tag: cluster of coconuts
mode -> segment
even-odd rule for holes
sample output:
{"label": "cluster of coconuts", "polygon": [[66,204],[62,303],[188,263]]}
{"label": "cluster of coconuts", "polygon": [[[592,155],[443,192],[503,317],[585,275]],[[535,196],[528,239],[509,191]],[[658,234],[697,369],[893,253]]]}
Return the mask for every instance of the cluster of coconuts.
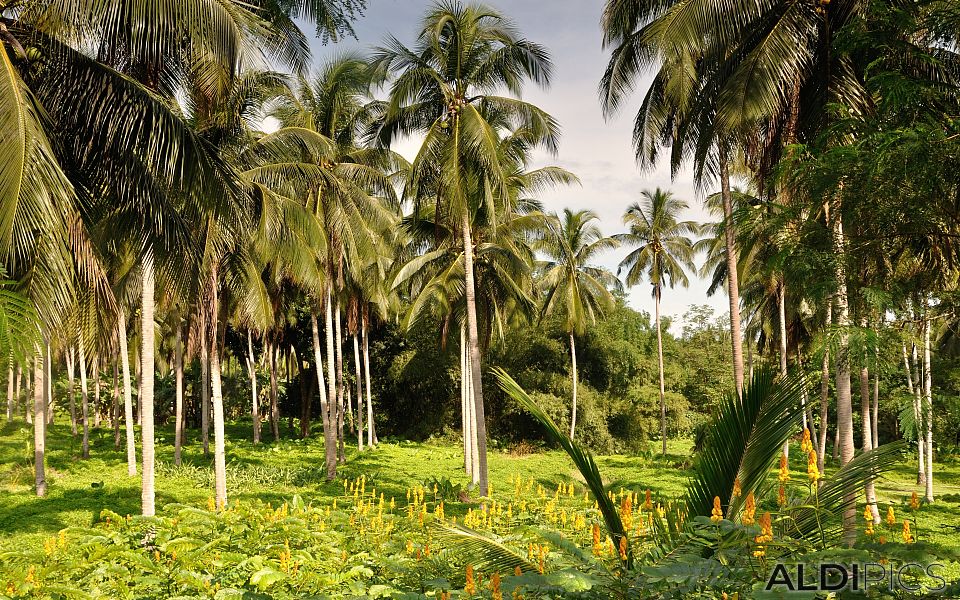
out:
{"label": "cluster of coconuts", "polygon": [[455,116],[467,103],[464,98],[456,97],[448,104],[446,117],[444,119],[441,123],[441,128],[446,129],[449,125],[449,121],[453,119]]}
{"label": "cluster of coconuts", "polygon": [[816,7],[816,11],[818,15],[824,15],[826,11],[826,7],[830,4],[830,0],[818,0],[818,6]]}

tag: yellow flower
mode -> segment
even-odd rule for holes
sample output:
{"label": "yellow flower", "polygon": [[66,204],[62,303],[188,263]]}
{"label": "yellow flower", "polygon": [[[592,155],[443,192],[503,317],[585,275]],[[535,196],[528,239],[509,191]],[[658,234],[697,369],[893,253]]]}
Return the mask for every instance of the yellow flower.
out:
{"label": "yellow flower", "polygon": [[773,539],[772,522],[770,512],[765,512],[760,518],[761,535],[756,536],[755,541],[756,543],[761,544],[771,541]]}
{"label": "yellow flower", "polygon": [[812,450],[813,446],[811,441],[811,437],[810,430],[806,426],[803,430],[803,434],[801,442],[801,448],[803,452],[808,453]]}
{"label": "yellow flower", "polygon": [[732,494],[732,498],[739,498],[742,493],[741,483],[739,477],[736,477],[734,483]]}
{"label": "yellow flower", "polygon": [[781,484],[785,484],[789,482],[790,478],[788,461],[786,456],[781,454],[779,466],[779,470],[778,479]]}
{"label": "yellow flower", "polygon": [[910,524],[908,520],[904,520],[902,534],[903,540],[905,544],[910,544],[914,542],[914,537],[911,531]]}
{"label": "yellow flower", "polygon": [[912,494],[910,502],[910,508],[913,510],[918,510],[920,507],[920,503],[919,496],[915,490]]}
{"label": "yellow flower", "polygon": [[866,527],[865,532],[868,536],[872,536],[874,533],[874,525],[872,512],[869,504],[864,507],[863,517],[866,522]]}
{"label": "yellow flower", "polygon": [[491,579],[491,596],[492,600],[503,600],[501,589],[501,579],[499,573],[495,572]]}
{"label": "yellow flower", "polygon": [[643,506],[644,509],[648,511],[653,509],[652,499],[651,498],[651,492],[648,488],[645,492],[645,500]]}
{"label": "yellow flower", "polygon": [[810,483],[815,483],[822,477],[817,464],[817,455],[812,449],[808,453],[808,459],[807,472]]}
{"label": "yellow flower", "polygon": [[755,518],[756,506],[754,494],[751,490],[747,496],[742,521],[744,525],[750,525],[755,523]]}
{"label": "yellow flower", "polygon": [[476,590],[476,585],[474,577],[474,570],[472,565],[467,565],[466,570],[466,582],[464,590],[467,595],[473,595]]}
{"label": "yellow flower", "polygon": [[778,489],[778,506],[782,507],[786,506],[787,502],[786,492],[786,488],[781,484]]}
{"label": "yellow flower", "polygon": [[598,556],[602,554],[603,548],[601,538],[600,528],[598,524],[594,523],[592,527],[592,536],[593,542],[592,546],[594,555]]}
{"label": "yellow flower", "polygon": [[721,506],[721,502],[719,497],[715,496],[713,503],[712,513],[710,518],[712,522],[717,523],[723,519],[723,514]]}
{"label": "yellow flower", "polygon": [[619,545],[619,552],[621,560],[627,560],[627,549],[628,543],[627,538],[628,537],[624,536],[620,538]]}
{"label": "yellow flower", "polygon": [[886,517],[886,523],[891,527],[896,524],[896,520],[894,510],[892,506],[889,506]]}

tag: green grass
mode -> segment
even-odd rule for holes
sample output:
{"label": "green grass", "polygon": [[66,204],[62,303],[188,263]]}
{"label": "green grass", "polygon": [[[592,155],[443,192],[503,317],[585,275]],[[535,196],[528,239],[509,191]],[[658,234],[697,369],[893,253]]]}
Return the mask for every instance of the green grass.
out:
{"label": "green grass", "polygon": [[[138,514],[140,503],[140,477],[127,477],[124,449],[114,450],[112,431],[105,427],[92,430],[90,460],[80,460],[80,441],[72,437],[63,417],[49,430],[47,459],[48,497],[37,499],[33,492],[32,427],[21,421],[5,424],[0,431],[0,550],[36,544],[65,527],[91,525],[105,507],[121,514]],[[247,501],[256,499],[277,504],[297,493],[310,503],[321,504],[344,492],[342,482],[327,483],[324,479],[322,435],[301,441],[291,437],[254,447],[249,438],[250,423],[234,423],[227,427],[228,494],[231,500]],[[370,487],[402,501],[408,488],[436,477],[466,484],[460,448],[454,443],[384,442],[377,449],[357,455],[355,447],[348,447],[348,462],[339,469],[347,478],[365,474]],[[611,486],[650,491],[668,497],[681,495],[688,476],[687,466],[692,458],[689,440],[672,440],[667,457],[599,456],[598,466]],[[158,428],[157,443],[158,470],[156,484],[158,509],[171,502],[205,506],[213,488],[211,461],[203,457],[198,431],[189,430],[183,467],[173,468],[172,430]],[[917,533],[926,541],[960,552],[960,464],[955,460],[935,464],[937,503],[923,508],[917,516]],[[552,491],[558,482],[579,479],[566,455],[554,450],[521,456],[495,450],[489,456],[490,476],[495,492],[507,492],[508,480],[519,474],[525,479],[532,478]],[[888,504],[893,504],[900,519],[913,491],[923,492],[913,482],[913,465],[904,462],[877,485],[883,515]],[[805,468],[798,447],[792,454],[795,481],[805,481]],[[458,514],[466,508],[453,502],[447,513]]]}

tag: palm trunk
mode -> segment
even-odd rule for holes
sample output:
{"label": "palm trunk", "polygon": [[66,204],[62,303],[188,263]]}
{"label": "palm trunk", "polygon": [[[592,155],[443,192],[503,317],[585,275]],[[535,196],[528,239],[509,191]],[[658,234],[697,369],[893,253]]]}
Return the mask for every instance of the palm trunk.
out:
{"label": "palm trunk", "polygon": [[[778,285],[777,290],[778,320],[779,333],[778,337],[779,345],[780,372],[780,376],[785,379],[788,373],[786,326],[785,303],[785,284],[782,280]],[[782,452],[784,457],[789,457],[789,440],[784,442]]]}
{"label": "palm trunk", "polygon": [[210,338],[213,342],[210,354],[210,372],[211,396],[213,412],[214,447],[215,495],[216,506],[221,509],[227,506],[227,498],[225,464],[225,430],[220,357],[221,351],[218,334],[219,312],[220,314],[217,264],[211,267],[210,298],[210,325],[211,333]]}
{"label": "palm trunk", "polygon": [[74,438],[78,435],[75,393],[75,356],[73,346],[69,346],[65,353],[65,359],[67,368],[68,390],[68,401],[71,423],[71,432]]}
{"label": "palm trunk", "polygon": [[354,332],[353,337],[353,348],[355,364],[356,386],[357,409],[356,418],[356,429],[358,445],[358,452],[363,451],[364,447],[363,437],[364,433],[363,416],[363,390],[362,386],[363,380],[361,370],[361,364],[359,347],[358,334]]}
{"label": "palm trunk", "polygon": [[[29,370],[25,378],[26,388],[26,398],[29,399],[34,398],[33,394],[35,390],[34,379],[36,375],[35,370],[36,370],[35,366],[31,365],[27,367]],[[29,400],[24,402],[25,418],[28,424],[33,424],[33,412]]]}
{"label": "palm trunk", "polygon": [[34,416],[33,420],[34,432],[35,488],[38,497],[44,497],[47,489],[44,464],[45,456],[45,435],[46,435],[44,388],[43,382],[42,355],[41,350],[37,346],[34,364],[34,405],[33,410]]}
{"label": "palm trunk", "polygon": [[931,342],[930,323],[925,309],[922,322],[924,341],[923,373],[924,375],[923,388],[925,407],[924,427],[926,436],[925,443],[926,474],[925,483],[925,500],[930,503],[934,502],[933,480],[933,417],[932,394],[931,353]]}
{"label": "palm trunk", "polygon": [[336,398],[337,406],[336,418],[338,451],[338,462],[342,463],[346,462],[344,442],[344,405],[345,407],[343,366],[341,312],[339,297],[335,298],[335,350],[337,381],[337,394]]}
{"label": "palm trunk", "polygon": [[[917,480],[917,484],[925,485],[925,474],[924,441],[920,431],[919,425],[921,422],[920,406],[917,400],[910,360],[905,341],[902,344],[902,351],[905,370],[907,377],[907,388],[912,400],[912,405],[914,417],[914,422],[917,426],[918,471]],[[917,346],[913,345],[914,352]]]}
{"label": "palm trunk", "polygon": [[183,441],[184,417],[184,379],[183,355],[182,346],[182,326],[177,322],[175,334],[175,354],[174,358],[175,380],[175,430],[174,434],[175,440],[174,464],[180,467]]}
{"label": "palm trunk", "polygon": [[472,454],[473,446],[471,428],[470,396],[468,386],[468,369],[465,324],[462,324],[460,330],[460,357],[461,399],[462,423],[464,454],[464,467],[466,475],[472,475],[472,467],[473,461]]}
{"label": "palm trunk", "polygon": [[112,401],[112,423],[114,435],[114,440],[115,450],[119,450],[121,445],[120,424],[120,406],[119,371],[116,357],[113,362],[113,372]]}
{"label": "palm trunk", "polygon": [[[14,372],[13,365],[11,362],[8,367],[7,392],[7,405],[6,418],[8,422],[13,420],[15,410],[14,405]],[[75,407],[71,414],[71,421],[74,422],[75,416]],[[75,422],[74,424],[73,435],[76,436]]]}
{"label": "palm trunk", "polygon": [[86,355],[84,342],[81,337],[79,344],[79,364],[81,388],[81,404],[82,426],[82,459],[89,459],[89,398],[88,387]]}
{"label": "palm trunk", "polygon": [[280,439],[279,426],[278,392],[277,357],[278,352],[276,343],[272,342],[268,344],[267,353],[270,375],[270,419],[272,435],[276,443]]}
{"label": "palm trunk", "polygon": [[[329,478],[329,467],[331,458],[329,451],[334,443],[332,435],[332,426],[330,421],[329,388],[324,377],[324,362],[322,357],[317,318],[315,311],[311,311],[311,317],[312,339],[314,355],[314,363],[316,368],[321,404],[321,420],[323,428],[326,466]],[[335,468],[335,456],[334,458],[334,470]]]}
{"label": "palm trunk", "polygon": [[727,280],[733,365],[736,388],[740,394],[744,384],[744,372],[738,280],[738,272],[735,223],[733,217],[732,198],[727,157],[725,148],[721,145],[719,149],[721,192],[724,214],[724,226],[727,269]]}
{"label": "palm trunk", "polygon": [[572,392],[572,400],[573,398],[570,434],[570,438],[574,439],[577,416],[577,402],[578,380],[577,362],[575,340],[573,332],[570,332],[569,336],[571,355]]}
{"label": "palm trunk", "polygon": [[378,443],[375,426],[372,402],[371,386],[370,363],[369,338],[368,323],[366,312],[362,316],[362,330],[365,380],[366,392],[367,422],[367,442],[369,447],[372,447]]}
{"label": "palm trunk", "polygon": [[153,256],[148,256],[144,259],[143,274],[142,305],[142,318],[141,327],[142,335],[141,366],[142,398],[141,402],[142,434],[142,492],[141,496],[142,512],[144,516],[155,516],[155,493],[154,470],[155,463],[154,414],[154,387],[155,369],[154,365],[155,337],[154,311],[155,289]]}
{"label": "palm trunk", "polygon": [[916,432],[918,443],[918,474],[917,481],[918,485],[925,485],[926,479],[926,456],[923,423],[924,419],[923,404],[923,375],[918,356],[918,348],[915,342],[912,346],[912,355],[914,370],[917,377],[914,387],[914,400],[913,404],[916,427]]}
{"label": "palm trunk", "polygon": [[328,397],[324,431],[325,441],[325,453],[326,475],[328,482],[336,479],[337,455],[335,423],[336,408],[334,404],[337,398],[333,317],[333,307],[332,290],[328,287],[326,295],[325,311],[324,315],[325,323],[325,333],[327,357],[327,391]]}
{"label": "palm trunk", "polygon": [[488,492],[487,443],[482,384],[482,367],[479,343],[478,324],[475,291],[475,280],[473,260],[473,246],[471,236],[471,227],[469,216],[466,211],[463,216],[462,227],[465,269],[465,292],[467,308],[467,327],[471,373],[471,386],[476,416],[476,459],[478,463],[479,477],[478,485],[480,495],[486,497]]}
{"label": "palm trunk", "polygon": [[53,393],[52,353],[52,347],[48,340],[45,345],[45,364],[44,369],[45,375],[44,379],[46,408],[46,421],[48,425],[54,425],[55,405],[55,399]]}
{"label": "palm trunk", "polygon": [[[875,369],[873,387],[873,402],[871,416],[871,427],[873,448],[879,447],[878,417],[879,403],[879,384],[880,380],[879,357],[879,347],[875,345],[874,354]],[[881,327],[884,321],[881,318]]]}
{"label": "palm trunk", "polygon": [[247,332],[248,352],[246,360],[251,387],[251,410],[253,425],[253,442],[255,446],[260,443],[261,428],[258,393],[257,383],[256,362],[252,342],[252,334],[249,328]]}
{"label": "palm trunk", "polygon": [[[18,409],[21,397],[23,370],[22,365],[17,364],[16,368],[15,383],[15,390],[14,394],[15,402],[15,413]],[[29,412],[29,409],[25,409],[25,412]],[[25,404],[29,404],[26,401]]]}
{"label": "palm trunk", "polygon": [[216,343],[209,338],[207,318],[201,308],[200,323],[200,351],[201,373],[201,437],[204,457],[209,457],[210,402],[210,347]]}
{"label": "palm trunk", "polygon": [[[835,273],[837,291],[836,295],[837,325],[840,331],[838,352],[836,359],[836,381],[838,429],[841,465],[845,465],[853,459],[855,450],[854,446],[849,348],[849,320],[845,266],[846,256],[846,246],[843,230],[841,210],[839,202],[832,221],[832,234],[835,258],[837,262]],[[856,488],[850,488],[843,496],[843,539],[849,545],[855,543],[857,532]]]}
{"label": "palm trunk", "polygon": [[[872,442],[873,438],[871,428],[871,420],[869,378],[869,372],[865,361],[866,357],[864,355],[864,362],[861,367],[860,372],[861,411],[862,429],[862,448],[863,452],[870,452],[873,448]],[[865,500],[871,511],[874,523],[880,523],[880,517],[876,502],[876,495],[874,483],[872,478],[867,478],[865,482]]]}
{"label": "palm trunk", "polygon": [[480,476],[479,458],[477,450],[478,446],[477,416],[474,402],[469,401],[474,397],[474,385],[472,375],[472,360],[468,350],[466,358],[467,371],[468,375],[467,381],[468,407],[469,411],[470,427],[471,461],[470,468],[471,480],[474,485],[478,485]]}
{"label": "palm trunk", "polygon": [[137,470],[133,408],[131,382],[127,341],[127,332],[125,314],[121,308],[119,312],[118,325],[118,334],[120,350],[121,370],[123,382],[125,434],[126,438],[126,448],[128,476],[136,476]]}
{"label": "palm trunk", "polygon": [[[821,473],[824,472],[828,428],[829,404],[830,357],[829,350],[824,349],[821,367],[820,408],[820,425],[818,445],[818,468]],[[832,325],[833,304],[832,297],[828,297],[827,301],[825,326],[828,330]]]}
{"label": "palm trunk", "polygon": [[661,420],[662,454],[666,457],[667,451],[667,425],[665,399],[664,370],[661,324],[660,309],[660,289],[658,284],[654,289],[655,305],[655,315],[657,334],[658,364],[659,380],[659,393]]}
{"label": "palm trunk", "polygon": [[100,398],[100,381],[99,358],[99,354],[94,354],[92,362],[92,367],[94,398],[93,409],[94,423],[94,427],[99,428],[100,426],[100,409],[101,405]]}

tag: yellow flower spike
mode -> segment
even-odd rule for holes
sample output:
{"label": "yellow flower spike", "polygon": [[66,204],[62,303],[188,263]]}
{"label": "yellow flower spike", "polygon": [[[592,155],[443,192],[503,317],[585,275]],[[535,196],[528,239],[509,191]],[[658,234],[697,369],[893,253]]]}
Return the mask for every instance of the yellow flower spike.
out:
{"label": "yellow flower spike", "polygon": [[910,527],[910,522],[904,519],[903,524],[902,537],[905,544],[912,544],[915,540]]}
{"label": "yellow flower spike", "polygon": [[817,454],[811,449],[808,453],[808,459],[807,470],[808,478],[811,484],[815,483],[823,476],[819,470],[817,462]]}
{"label": "yellow flower spike", "polygon": [[645,498],[643,506],[644,509],[649,511],[653,509],[653,507],[650,488],[645,491]]}
{"label": "yellow flower spike", "polygon": [[871,537],[874,533],[874,525],[872,513],[871,509],[869,504],[864,507],[863,517],[866,523],[865,534]]}
{"label": "yellow flower spike", "polygon": [[735,477],[732,493],[732,498],[738,498],[742,493],[741,483],[739,477]]}
{"label": "yellow flower spike", "polygon": [[715,496],[713,502],[713,506],[710,518],[712,522],[716,523],[720,522],[723,518],[723,512],[721,506],[721,502],[719,496]]}
{"label": "yellow flower spike", "polygon": [[467,595],[473,595],[476,590],[476,585],[474,575],[474,571],[473,566],[468,564],[466,567],[466,582],[465,586],[464,591]]}
{"label": "yellow flower spike", "polygon": [[756,504],[754,494],[751,490],[748,494],[746,499],[742,521],[743,525],[750,525],[755,523],[755,518]]}
{"label": "yellow flower spike", "polygon": [[499,573],[495,572],[491,579],[491,596],[492,600],[503,600],[501,589],[501,579]]}
{"label": "yellow flower spike", "polygon": [[789,467],[786,455],[781,454],[780,458],[778,480],[782,485],[788,483],[790,480]]}
{"label": "yellow flower spike", "polygon": [[603,547],[601,541],[601,535],[599,526],[597,523],[593,523],[592,528],[592,534],[593,542],[592,547],[594,556],[598,556],[602,554]]}
{"label": "yellow flower spike", "polygon": [[621,560],[627,560],[627,537],[625,536],[620,538],[619,547],[619,553]]}
{"label": "yellow flower spike", "polygon": [[787,502],[786,492],[786,488],[781,484],[778,489],[778,506],[782,507],[786,506]]}
{"label": "yellow flower spike", "polygon": [[913,491],[911,497],[910,503],[910,507],[913,511],[920,509],[920,502],[919,497],[916,491]]}
{"label": "yellow flower spike", "polygon": [[893,506],[889,506],[886,517],[886,521],[887,525],[893,527],[896,523],[896,519]]}
{"label": "yellow flower spike", "polygon": [[803,430],[803,432],[801,444],[801,448],[804,453],[808,453],[812,450],[813,446],[811,441],[811,437],[810,430],[806,426]]}

